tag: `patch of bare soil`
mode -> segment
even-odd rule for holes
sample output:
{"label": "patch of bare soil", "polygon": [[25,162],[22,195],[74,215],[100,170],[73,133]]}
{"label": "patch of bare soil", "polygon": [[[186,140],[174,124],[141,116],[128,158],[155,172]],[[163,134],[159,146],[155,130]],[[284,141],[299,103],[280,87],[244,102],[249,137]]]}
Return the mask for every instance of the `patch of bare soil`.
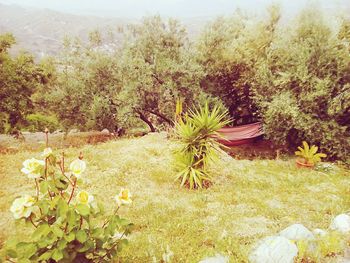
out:
{"label": "patch of bare soil", "polygon": [[259,139],[252,143],[236,146],[231,146],[226,150],[233,158],[238,159],[246,159],[250,160],[257,159],[278,159],[290,154],[287,149],[273,144],[270,140]]}

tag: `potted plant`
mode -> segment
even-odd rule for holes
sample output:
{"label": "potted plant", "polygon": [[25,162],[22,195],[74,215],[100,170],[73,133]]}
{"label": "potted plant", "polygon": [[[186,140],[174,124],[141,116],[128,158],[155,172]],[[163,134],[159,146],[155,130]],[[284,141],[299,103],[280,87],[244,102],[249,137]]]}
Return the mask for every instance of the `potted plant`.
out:
{"label": "potted plant", "polygon": [[311,168],[321,161],[321,158],[323,158],[327,156],[326,154],[322,153],[317,153],[318,149],[318,147],[314,145],[310,147],[306,141],[303,141],[302,144],[303,144],[303,148],[300,146],[298,146],[298,152],[297,150],[294,155],[299,156],[296,161],[297,166]]}

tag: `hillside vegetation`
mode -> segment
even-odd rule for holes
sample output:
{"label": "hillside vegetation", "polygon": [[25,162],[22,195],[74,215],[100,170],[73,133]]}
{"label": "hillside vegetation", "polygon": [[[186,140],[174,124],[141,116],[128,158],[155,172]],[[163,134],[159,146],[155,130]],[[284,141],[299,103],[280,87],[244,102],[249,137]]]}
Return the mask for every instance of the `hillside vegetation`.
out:
{"label": "hillside vegetation", "polygon": [[[220,105],[228,110],[233,126],[259,121],[263,123],[265,135],[275,144],[293,150],[304,140],[319,147],[331,159],[348,160],[350,145],[350,21],[344,18],[337,18],[336,23],[331,22],[316,8],[305,9],[293,20],[288,23],[281,23],[281,13],[278,6],[270,6],[264,18],[256,18],[237,11],[231,16],[217,18],[206,26],[195,41],[189,39],[185,26],[175,19],[163,19],[159,16],[145,17],[141,22],[107,33],[97,30],[88,33],[88,42],[78,38],[65,38],[62,44],[63,51],[53,57],[48,57],[37,63],[30,54],[23,53],[13,58],[8,52],[16,41],[12,34],[0,35],[0,81],[4,84],[0,92],[0,133],[16,133],[20,130],[41,131],[46,127],[52,132],[57,129],[68,130],[74,128],[86,131],[107,129],[119,135],[133,129],[156,131],[172,128],[176,101],[182,101],[184,113],[199,104]],[[120,33],[124,41],[119,42]]]}

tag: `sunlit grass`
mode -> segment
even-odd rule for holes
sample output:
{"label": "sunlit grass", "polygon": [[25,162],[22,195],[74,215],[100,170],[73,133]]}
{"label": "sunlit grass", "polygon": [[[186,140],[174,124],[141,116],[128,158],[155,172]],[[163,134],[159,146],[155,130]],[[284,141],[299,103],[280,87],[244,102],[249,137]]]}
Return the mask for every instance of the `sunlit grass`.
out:
{"label": "sunlit grass", "polygon": [[[167,139],[164,134],[153,134],[141,138],[117,140],[98,145],[89,145],[78,148],[66,149],[67,161],[72,160],[82,151],[89,167],[85,175],[85,182],[81,187],[95,195],[96,199],[102,200],[110,210],[114,204],[112,197],[123,187],[128,187],[133,194],[134,203],[129,207],[122,208],[120,213],[135,223],[136,227],[130,238],[130,244],[121,254],[121,261],[126,262],[145,262],[160,261],[167,246],[174,252],[173,262],[196,262],[205,257],[220,253],[230,257],[230,262],[245,262],[250,249],[259,238],[274,234],[294,223],[301,223],[310,228],[327,228],[331,220],[335,215],[348,211],[350,206],[349,190],[350,172],[337,167],[328,173],[296,168],[294,160],[235,160],[226,155],[222,155],[219,161],[210,167],[214,176],[213,185],[207,190],[190,190],[179,187],[179,182],[173,182],[176,173],[172,165],[172,151],[177,148],[177,144]],[[35,156],[39,158],[39,152],[24,151],[14,154],[0,155],[0,234],[1,242],[14,235],[28,235],[22,226],[15,226],[9,207],[16,196],[25,193],[32,193],[32,182],[19,172],[24,159]]]}

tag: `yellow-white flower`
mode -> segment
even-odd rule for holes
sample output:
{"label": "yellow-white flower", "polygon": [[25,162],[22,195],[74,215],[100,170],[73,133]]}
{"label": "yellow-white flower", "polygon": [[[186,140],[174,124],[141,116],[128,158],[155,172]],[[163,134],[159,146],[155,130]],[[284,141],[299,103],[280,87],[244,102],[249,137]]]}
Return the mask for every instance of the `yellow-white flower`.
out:
{"label": "yellow-white flower", "polygon": [[84,191],[81,191],[77,194],[76,199],[77,203],[87,205],[89,206],[94,200],[94,198],[92,194],[91,196],[88,192]]}
{"label": "yellow-white flower", "polygon": [[22,172],[28,176],[28,178],[39,178],[41,175],[45,162],[41,160],[38,160],[34,158],[30,159],[28,159],[23,162],[23,167],[21,170]]}
{"label": "yellow-white flower", "polygon": [[122,188],[119,194],[115,196],[115,200],[116,200],[118,206],[121,206],[123,204],[128,204],[132,203],[131,196],[132,198],[132,196],[129,190],[127,189]]}
{"label": "yellow-white flower", "polygon": [[51,148],[49,146],[47,149],[46,147],[41,155],[42,157],[47,158],[51,155],[52,155],[52,151],[53,152]]}
{"label": "yellow-white flower", "polygon": [[85,170],[86,169],[86,165],[85,161],[78,159],[76,160],[74,160],[70,165],[70,170],[74,176],[75,175],[78,178],[80,178],[82,174]]}
{"label": "yellow-white flower", "polygon": [[15,199],[11,206],[10,211],[12,212],[15,219],[24,218],[28,218],[31,214],[34,208],[33,205],[35,202],[35,198],[31,197],[33,196],[26,195],[19,198]]}

